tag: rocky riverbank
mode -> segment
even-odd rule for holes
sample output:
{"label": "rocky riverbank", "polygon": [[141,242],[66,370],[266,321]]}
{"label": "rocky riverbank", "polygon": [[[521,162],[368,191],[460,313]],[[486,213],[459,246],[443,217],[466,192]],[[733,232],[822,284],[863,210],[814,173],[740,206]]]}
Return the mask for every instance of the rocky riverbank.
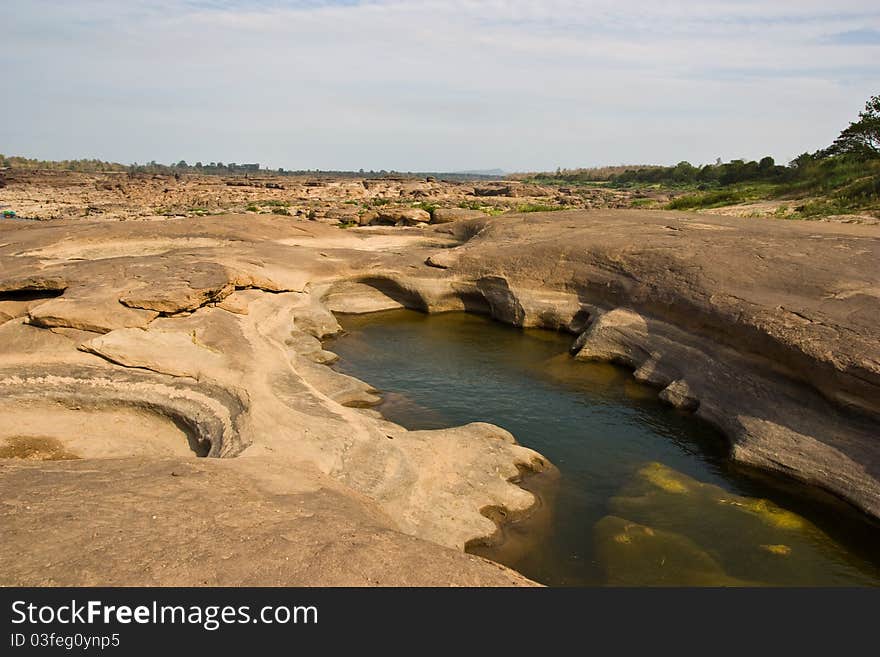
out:
{"label": "rocky riverbank", "polygon": [[514,515],[529,512],[535,497],[515,483],[525,472],[552,471],[552,465],[496,426],[477,424],[437,431],[406,431],[367,408],[378,399],[369,385],[324,367],[335,358],[320,342],[340,329],[332,312],[360,312],[406,306],[433,312],[462,309],[485,312],[512,324],[567,330],[577,335],[576,357],[618,360],[661,389],[662,399],[717,423],[731,440],[733,458],[823,487],[874,516],[880,516],[878,300],[878,235],[875,227],[701,217],[672,212],[584,211],[462,219],[434,227],[346,229],[290,215],[252,213],[138,221],[0,222],[0,383],[4,416],[0,470],[6,543],[2,581],[13,584],[528,584],[520,575],[461,551],[466,543],[496,534],[495,508]]}
{"label": "rocky riverbank", "polygon": [[265,173],[230,176],[183,174],[82,173],[65,171],[8,169],[0,172],[4,184],[0,205],[16,212],[19,217],[33,220],[84,219],[92,221],[139,220],[172,217],[195,217],[231,213],[290,216],[328,224],[379,225],[441,223],[462,218],[538,209],[626,208],[634,196],[631,192],[595,187],[544,186],[504,180],[443,180],[393,176],[370,178],[336,178],[324,176],[282,176]]}

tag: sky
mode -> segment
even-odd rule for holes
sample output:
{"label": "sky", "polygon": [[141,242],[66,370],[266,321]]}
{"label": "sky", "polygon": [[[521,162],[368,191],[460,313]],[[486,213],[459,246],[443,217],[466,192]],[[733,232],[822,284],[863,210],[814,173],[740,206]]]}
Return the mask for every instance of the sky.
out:
{"label": "sky", "polygon": [[257,162],[275,168],[446,171],[498,168],[513,172],[602,165],[756,159],[768,154],[781,162],[828,145],[880,88],[880,4],[875,0],[710,0],[699,2],[665,2],[658,0],[429,0],[406,2],[394,0],[1,0],[0,152],[44,159],[97,158],[121,162]]}

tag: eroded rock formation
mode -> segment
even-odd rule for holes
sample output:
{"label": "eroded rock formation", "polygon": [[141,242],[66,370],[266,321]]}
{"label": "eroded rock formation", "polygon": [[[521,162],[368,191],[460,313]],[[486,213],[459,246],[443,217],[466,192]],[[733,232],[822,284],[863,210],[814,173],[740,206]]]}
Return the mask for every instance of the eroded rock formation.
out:
{"label": "eroded rock formation", "polygon": [[[17,419],[0,429],[0,440],[15,458],[1,461],[7,550],[3,559],[4,583],[493,584],[528,583],[516,574],[460,551],[468,542],[498,535],[490,508],[526,514],[535,498],[515,483],[525,473],[553,467],[496,426],[476,424],[439,431],[406,431],[367,408],[379,399],[369,385],[325,367],[334,357],[319,341],[340,331],[332,312],[365,312],[404,306],[431,312],[462,310],[485,312],[511,324],[571,331],[577,357],[620,361],[660,389],[661,398],[721,426],[731,442],[734,458],[824,487],[874,516],[880,516],[878,297],[878,235],[873,227],[716,219],[661,212],[554,213],[459,220],[420,228],[339,228],[282,216],[234,215],[140,222],[0,224],[0,405]],[[178,451],[185,442],[193,453],[218,457],[198,461]],[[163,550],[167,571],[150,565]]]}

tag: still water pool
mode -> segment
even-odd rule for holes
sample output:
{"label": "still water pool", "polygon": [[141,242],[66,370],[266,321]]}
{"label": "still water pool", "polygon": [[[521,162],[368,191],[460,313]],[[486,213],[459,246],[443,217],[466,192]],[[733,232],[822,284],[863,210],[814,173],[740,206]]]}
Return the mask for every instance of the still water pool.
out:
{"label": "still water pool", "polygon": [[411,429],[441,428],[476,421],[492,422],[512,432],[520,443],[546,455],[562,472],[548,523],[537,529],[524,524],[520,532],[539,531],[538,537],[525,553],[498,548],[476,548],[472,550],[502,562],[536,580],[551,585],[880,585],[880,528],[844,504],[816,490],[740,468],[726,459],[725,440],[708,424],[659,403],[655,390],[634,381],[629,371],[612,365],[574,361],[567,353],[573,337],[542,330],[518,330],[477,315],[458,313],[430,315],[403,310],[340,318],[346,334],[327,345],[341,357],[336,367],[381,389],[384,401],[378,408],[389,419]]}

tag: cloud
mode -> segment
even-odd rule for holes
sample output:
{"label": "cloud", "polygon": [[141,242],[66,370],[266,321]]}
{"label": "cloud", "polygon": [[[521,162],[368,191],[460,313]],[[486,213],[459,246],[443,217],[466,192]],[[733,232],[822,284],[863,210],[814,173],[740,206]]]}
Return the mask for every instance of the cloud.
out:
{"label": "cloud", "polygon": [[290,2],[279,0],[158,0],[151,2],[4,0],[0,20],[5,24],[3,74],[15,100],[0,107],[0,143],[4,150],[44,157],[96,156],[124,161],[228,160],[253,161],[288,167],[419,169],[482,168],[531,169],[606,163],[699,161],[770,154],[780,160],[827,144],[880,85],[871,64],[877,53],[869,34],[880,34],[880,10],[871,2],[774,1],[650,2],[645,0],[445,1]]}
{"label": "cloud", "polygon": [[830,35],[827,40],[830,43],[845,45],[880,45],[880,30],[870,29],[857,29]]}

